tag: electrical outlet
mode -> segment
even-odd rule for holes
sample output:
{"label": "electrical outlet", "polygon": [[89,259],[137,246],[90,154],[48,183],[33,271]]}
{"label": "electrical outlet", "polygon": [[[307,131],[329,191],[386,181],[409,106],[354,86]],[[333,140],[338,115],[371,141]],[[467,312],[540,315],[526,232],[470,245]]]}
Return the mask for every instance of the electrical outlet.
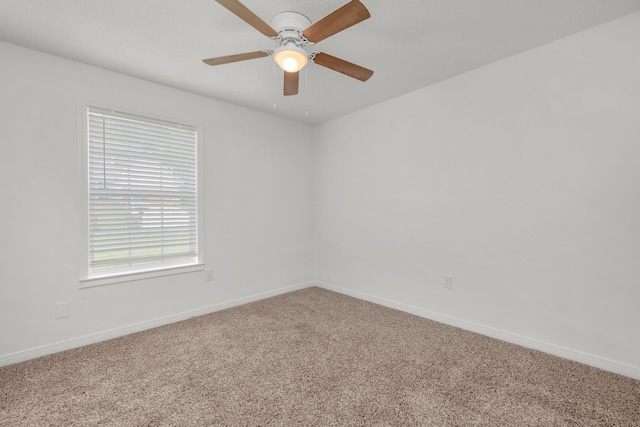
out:
{"label": "electrical outlet", "polygon": [[55,318],[58,319],[65,318],[69,317],[69,302],[65,301],[66,302],[59,302],[55,304]]}
{"label": "electrical outlet", "polygon": [[452,276],[446,275],[444,277],[443,283],[443,287],[447,289],[452,289],[452,280],[453,280]]}
{"label": "electrical outlet", "polygon": [[206,280],[209,281],[213,281],[214,279],[214,272],[213,270],[210,270],[206,271]]}

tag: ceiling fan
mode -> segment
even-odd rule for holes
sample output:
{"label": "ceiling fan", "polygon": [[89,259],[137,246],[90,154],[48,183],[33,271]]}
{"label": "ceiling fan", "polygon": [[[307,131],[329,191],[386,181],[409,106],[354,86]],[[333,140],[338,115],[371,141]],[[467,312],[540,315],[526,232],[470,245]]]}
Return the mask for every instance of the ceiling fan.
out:
{"label": "ceiling fan", "polygon": [[213,58],[202,60],[207,64],[213,66],[246,60],[259,58],[273,55],[275,61],[284,71],[284,96],[297,95],[299,83],[299,71],[310,61],[317,64],[364,82],[373,75],[373,71],[325,53],[319,52],[308,53],[304,48],[319,42],[370,17],[368,10],[359,0],[353,0],[313,24],[304,15],[294,12],[281,12],[273,18],[271,25],[267,24],[240,2],[236,0],[215,0],[220,4],[266,36],[274,40],[279,46],[275,51],[265,50]]}

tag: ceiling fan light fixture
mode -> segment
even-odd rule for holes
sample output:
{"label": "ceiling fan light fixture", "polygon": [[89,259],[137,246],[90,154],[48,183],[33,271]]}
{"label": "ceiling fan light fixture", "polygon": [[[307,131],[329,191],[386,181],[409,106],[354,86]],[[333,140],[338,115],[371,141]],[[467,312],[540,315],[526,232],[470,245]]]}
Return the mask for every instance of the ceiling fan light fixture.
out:
{"label": "ceiling fan light fixture", "polygon": [[274,61],[285,71],[291,73],[299,71],[307,65],[308,61],[307,53],[302,49],[296,46],[282,46],[274,52]]}
{"label": "ceiling fan light fixture", "polygon": [[316,64],[361,81],[366,81],[371,77],[373,71],[333,56],[320,52],[307,53],[304,48],[319,42],[369,18],[370,14],[360,0],[351,0],[341,7],[312,24],[309,18],[297,12],[287,11],[279,13],[272,19],[271,25],[267,24],[238,0],[214,0],[280,46],[275,50],[265,50],[211,58],[202,60],[205,64],[214,66],[268,56],[274,56],[274,61],[284,72],[283,95],[289,96],[298,94],[299,84],[299,71],[305,67],[310,61]]}

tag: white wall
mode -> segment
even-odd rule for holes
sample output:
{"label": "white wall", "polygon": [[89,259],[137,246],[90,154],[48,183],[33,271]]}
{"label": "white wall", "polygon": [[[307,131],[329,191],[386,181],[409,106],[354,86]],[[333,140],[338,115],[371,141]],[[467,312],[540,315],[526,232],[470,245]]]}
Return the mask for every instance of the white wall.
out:
{"label": "white wall", "polygon": [[[613,361],[613,369],[640,376],[640,23],[640,14],[636,14],[499,62],[314,128],[316,268],[317,280],[330,288],[540,348],[604,366]],[[453,275],[453,290],[443,290],[443,275]]]}
{"label": "white wall", "polygon": [[[0,224],[0,360],[10,362],[65,347],[64,340],[72,340],[71,346],[180,318],[182,312],[198,313],[306,285],[313,277],[311,208],[312,166],[310,127],[118,74],[0,42],[0,185],[1,193]],[[208,269],[215,269],[215,280],[207,283],[203,272],[83,289],[79,289],[83,253],[82,228],[86,222],[79,152],[79,110],[82,101],[156,117],[204,126],[205,261]],[[70,318],[54,320],[55,302],[70,302]]]}

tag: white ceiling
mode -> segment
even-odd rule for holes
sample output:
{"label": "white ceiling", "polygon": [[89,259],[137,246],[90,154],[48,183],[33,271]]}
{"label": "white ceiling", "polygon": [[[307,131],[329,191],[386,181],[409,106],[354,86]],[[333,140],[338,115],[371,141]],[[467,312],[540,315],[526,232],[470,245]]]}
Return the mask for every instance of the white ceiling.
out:
{"label": "white ceiling", "polygon": [[[640,0],[362,0],[373,17],[315,45],[312,50],[325,52],[376,71],[372,78],[364,83],[312,63],[300,73],[300,95],[289,97],[282,96],[282,73],[269,57],[212,67],[203,63],[202,59],[230,54],[274,49],[277,45],[213,0],[0,0],[0,40],[45,52],[306,123],[316,124],[434,83],[640,10]],[[243,4],[269,24],[274,15],[283,11],[298,11],[315,22],[344,4],[347,0],[242,0]]]}

